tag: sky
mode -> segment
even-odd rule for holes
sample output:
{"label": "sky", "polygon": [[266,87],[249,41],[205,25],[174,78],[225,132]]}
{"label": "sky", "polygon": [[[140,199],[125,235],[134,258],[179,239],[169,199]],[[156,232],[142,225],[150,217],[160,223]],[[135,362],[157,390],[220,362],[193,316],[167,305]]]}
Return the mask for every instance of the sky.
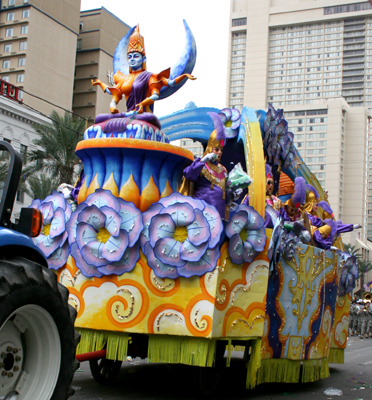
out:
{"label": "sky", "polygon": [[[155,114],[159,117],[167,115],[184,108],[187,103],[192,101],[199,107],[215,107],[220,109],[225,107],[226,95],[227,54],[228,48],[230,0],[143,0],[139,1],[133,0],[81,0],[81,10],[86,10],[104,7],[114,14],[131,27],[139,23],[141,35],[144,36],[147,61],[147,70],[154,73],[158,73],[172,66],[177,60],[181,54],[185,43],[185,32],[182,20],[185,19],[194,35],[197,47],[197,59],[193,74],[197,79],[193,81],[189,81],[172,96],[155,103]],[[107,104],[109,108],[109,97]]]}

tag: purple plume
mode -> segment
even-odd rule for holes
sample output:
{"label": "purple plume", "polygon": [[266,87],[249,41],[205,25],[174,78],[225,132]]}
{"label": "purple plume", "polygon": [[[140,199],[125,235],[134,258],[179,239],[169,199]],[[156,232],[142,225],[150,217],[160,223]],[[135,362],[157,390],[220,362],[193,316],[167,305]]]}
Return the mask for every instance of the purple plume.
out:
{"label": "purple plume", "polygon": [[326,212],[331,215],[333,215],[333,211],[329,205],[326,201],[320,201],[318,205]]}
{"label": "purple plume", "polygon": [[325,219],[323,222],[327,225],[331,227],[331,236],[333,240],[336,238],[337,230],[337,223],[334,221],[330,219]]}
{"label": "purple plume", "polygon": [[302,177],[296,177],[294,183],[295,189],[292,198],[293,203],[297,203],[304,204],[306,199],[306,182],[304,178]]}
{"label": "purple plume", "polygon": [[220,117],[217,113],[213,112],[208,112],[208,114],[211,118],[213,123],[213,125],[216,131],[216,138],[220,143],[222,139],[223,141],[223,146],[224,146],[226,142],[226,138],[224,130],[224,126]]}
{"label": "purple plume", "polygon": [[265,174],[267,178],[268,174],[269,174],[273,175],[272,174],[271,168],[269,164],[265,164]]}
{"label": "purple plume", "polygon": [[309,184],[306,185],[306,190],[309,190],[313,192],[317,200],[319,200],[319,195],[317,191],[313,185]]}

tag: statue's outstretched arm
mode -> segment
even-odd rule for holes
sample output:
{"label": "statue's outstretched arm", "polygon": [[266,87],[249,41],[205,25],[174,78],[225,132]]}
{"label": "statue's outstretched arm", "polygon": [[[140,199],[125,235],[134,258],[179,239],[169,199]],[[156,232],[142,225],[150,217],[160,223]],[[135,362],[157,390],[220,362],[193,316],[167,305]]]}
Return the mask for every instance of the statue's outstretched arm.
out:
{"label": "statue's outstretched arm", "polygon": [[107,90],[109,90],[110,94],[112,94],[112,98],[110,104],[110,111],[112,114],[117,113],[120,111],[117,109],[117,105],[122,98],[122,92],[116,87],[108,87]]}
{"label": "statue's outstretched arm", "polygon": [[98,79],[94,81],[92,78],[91,82],[93,86],[99,85],[105,94],[106,93],[111,94],[112,98],[110,104],[110,112],[113,113],[117,113],[120,111],[117,109],[117,105],[122,98],[122,93],[116,86],[110,87],[106,84],[103,83],[99,80]]}
{"label": "statue's outstretched arm", "polygon": [[167,82],[166,86],[168,86],[172,87],[176,84],[180,84],[179,83],[186,78],[192,80],[197,80],[195,79],[197,78],[190,74],[183,74],[177,77],[173,80],[167,80]]}

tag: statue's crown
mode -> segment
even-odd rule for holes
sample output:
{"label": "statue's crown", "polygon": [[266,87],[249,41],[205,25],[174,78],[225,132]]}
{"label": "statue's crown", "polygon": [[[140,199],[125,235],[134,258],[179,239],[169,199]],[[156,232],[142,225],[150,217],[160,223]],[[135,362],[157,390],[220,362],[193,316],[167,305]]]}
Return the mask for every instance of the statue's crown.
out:
{"label": "statue's crown", "polygon": [[143,55],[145,55],[145,48],[143,35],[142,37],[139,30],[139,25],[137,25],[133,33],[130,37],[130,39],[127,53],[138,52],[142,54]]}

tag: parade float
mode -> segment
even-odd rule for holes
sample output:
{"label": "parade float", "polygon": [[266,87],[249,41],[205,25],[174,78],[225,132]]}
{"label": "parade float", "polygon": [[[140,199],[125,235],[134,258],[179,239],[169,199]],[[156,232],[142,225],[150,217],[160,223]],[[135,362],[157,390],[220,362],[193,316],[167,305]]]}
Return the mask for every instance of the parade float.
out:
{"label": "parade float", "polygon": [[[232,348],[244,350],[247,389],[264,382],[311,382],[329,376],[329,363],[343,363],[347,337],[351,293],[356,275],[354,260],[344,253],[341,240],[335,241],[340,252],[321,249],[301,242],[297,236],[281,227],[274,214],[274,230],[264,227],[265,214],[275,211],[266,204],[265,162],[270,165],[275,177],[284,174],[292,181],[301,176],[316,189],[320,200],[327,201],[323,189],[297,152],[282,111],[270,106],[268,112],[244,107],[241,112],[233,109],[199,108],[191,105],[180,111],[159,119],[151,111],[154,102],[172,95],[190,78],[196,59],[196,44],[189,28],[185,22],[186,47],[174,67],[157,74],[147,73],[144,42],[137,27],[132,28],[119,44],[114,56],[115,86],[109,87],[98,81],[93,81],[111,96],[110,113],[96,116],[95,124],[87,129],[76,151],[84,167],[76,205],[70,203],[62,193],[55,192],[43,200],[34,200],[33,205],[42,211],[44,218],[42,234],[34,241],[47,257],[49,268],[56,270],[59,282],[68,287],[70,303],[77,311],[76,328],[82,336],[77,352],[79,360],[90,360],[93,377],[102,382],[115,376],[127,356],[147,358],[153,362],[183,364],[211,369],[229,367]],[[214,205],[193,195],[192,187],[185,190],[183,171],[195,161],[192,152],[169,143],[174,140],[190,138],[208,146],[210,138],[218,128],[222,126],[225,137],[222,159],[223,171],[209,171],[221,193],[235,185],[245,189],[228,214],[222,216]],[[125,97],[127,112],[119,113],[118,104]],[[288,200],[293,192],[289,190],[280,196],[282,201]],[[250,205],[239,204],[248,192]],[[240,175],[230,173],[240,163]]]}

